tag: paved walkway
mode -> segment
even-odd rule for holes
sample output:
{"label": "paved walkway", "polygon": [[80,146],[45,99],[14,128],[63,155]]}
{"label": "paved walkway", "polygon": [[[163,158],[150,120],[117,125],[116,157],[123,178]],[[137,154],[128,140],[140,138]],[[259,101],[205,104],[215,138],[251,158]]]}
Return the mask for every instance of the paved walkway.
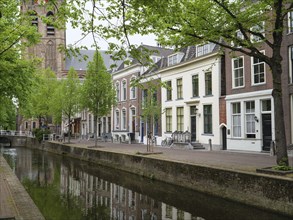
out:
{"label": "paved walkway", "polygon": [[[157,154],[147,155],[150,157],[161,159],[176,161],[186,163],[216,167],[225,169],[229,169],[252,172],[256,172],[256,168],[262,168],[271,166],[276,165],[276,157],[272,156],[268,153],[264,153],[235,151],[219,151],[199,150],[195,150],[174,148],[164,147],[159,146],[154,148],[153,152],[162,152],[162,154]],[[146,152],[148,146],[141,144],[123,144],[107,142],[102,142],[98,141],[98,150],[135,154],[139,152]],[[94,149],[94,141],[80,140],[71,140],[73,146],[85,147],[89,147]],[[289,157],[290,164],[293,164],[293,158]]]}
{"label": "paved walkway", "polygon": [[10,220],[14,219],[19,220],[43,220],[44,218],[22,185],[5,160],[1,154],[0,157],[0,219],[5,219]]}

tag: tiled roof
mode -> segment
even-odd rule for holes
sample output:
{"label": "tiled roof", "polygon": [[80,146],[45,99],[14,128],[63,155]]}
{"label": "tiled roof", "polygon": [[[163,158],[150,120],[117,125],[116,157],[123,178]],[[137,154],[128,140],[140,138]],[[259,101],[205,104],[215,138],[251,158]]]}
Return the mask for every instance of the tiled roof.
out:
{"label": "tiled roof", "polygon": [[[139,46],[139,48],[143,48],[142,47],[152,52],[152,56],[153,55],[161,57],[166,57],[173,53],[174,52],[173,49],[167,48],[157,46],[143,45],[143,44]],[[122,62],[120,66],[118,67],[117,71],[121,70],[125,68],[126,68],[125,64]],[[133,59],[131,63],[131,65],[133,65],[138,63],[140,62],[136,59]]]}
{"label": "tiled roof", "polygon": [[[66,57],[65,70],[69,70],[71,66],[72,67],[76,70],[85,70],[87,69],[87,65],[89,61],[92,61],[94,56],[95,50],[80,50],[80,54],[77,56]],[[121,63],[121,61],[114,61],[111,59],[111,55],[106,53],[106,51],[100,51],[102,57],[103,57],[106,68],[109,70],[111,65],[116,64],[118,67]],[[85,60],[82,58],[85,56],[89,57]]]}

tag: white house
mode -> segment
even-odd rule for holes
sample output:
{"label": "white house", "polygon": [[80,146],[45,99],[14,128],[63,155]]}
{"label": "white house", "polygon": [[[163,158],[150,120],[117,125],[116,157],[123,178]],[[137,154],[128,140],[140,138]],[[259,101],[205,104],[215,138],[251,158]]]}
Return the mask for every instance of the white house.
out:
{"label": "white house", "polygon": [[166,67],[159,70],[162,82],[166,84],[167,88],[162,88],[162,108],[164,111],[162,119],[162,128],[163,138],[170,137],[174,131],[178,131],[183,132],[187,131],[191,133],[191,142],[194,144],[199,143],[208,148],[211,143],[213,149],[222,149],[219,107],[219,99],[221,95],[221,78],[222,74],[221,63],[222,58],[219,54],[216,46],[210,43],[205,45],[188,47],[184,51],[175,53],[171,55],[167,58]]}

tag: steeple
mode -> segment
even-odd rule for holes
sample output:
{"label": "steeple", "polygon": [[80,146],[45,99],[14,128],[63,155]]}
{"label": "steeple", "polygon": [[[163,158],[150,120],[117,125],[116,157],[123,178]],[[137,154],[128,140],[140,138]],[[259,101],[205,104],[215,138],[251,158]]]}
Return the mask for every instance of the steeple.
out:
{"label": "steeple", "polygon": [[[64,54],[59,51],[57,47],[66,45],[66,31],[64,26],[64,29],[59,29],[55,28],[53,24],[43,22],[42,17],[50,19],[54,19],[56,8],[53,9],[47,5],[48,0],[23,0],[21,8],[23,12],[29,12],[32,17],[31,24],[36,26],[36,30],[41,34],[40,42],[37,44],[27,49],[28,57],[32,57],[34,56],[42,59],[41,68],[51,68],[56,74],[59,79],[61,76],[61,72],[65,67],[65,63]],[[64,0],[58,0],[57,7]]]}

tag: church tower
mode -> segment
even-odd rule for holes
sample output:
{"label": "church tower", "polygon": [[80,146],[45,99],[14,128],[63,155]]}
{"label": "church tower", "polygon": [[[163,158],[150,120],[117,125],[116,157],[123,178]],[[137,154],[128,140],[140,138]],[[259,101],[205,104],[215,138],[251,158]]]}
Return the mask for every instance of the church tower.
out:
{"label": "church tower", "polygon": [[[32,25],[36,25],[36,30],[41,34],[41,38],[38,44],[27,49],[29,58],[34,56],[42,59],[41,68],[49,68],[55,72],[57,76],[57,78],[61,78],[61,73],[65,68],[65,59],[64,53],[60,52],[58,49],[59,46],[66,46],[66,26],[62,29],[57,29],[49,23],[45,24],[40,17],[45,17],[53,20],[57,9],[56,8],[48,7],[47,2],[50,0],[24,0],[21,7],[22,11],[25,12],[29,11],[32,16]],[[62,0],[57,1],[61,4]]]}

